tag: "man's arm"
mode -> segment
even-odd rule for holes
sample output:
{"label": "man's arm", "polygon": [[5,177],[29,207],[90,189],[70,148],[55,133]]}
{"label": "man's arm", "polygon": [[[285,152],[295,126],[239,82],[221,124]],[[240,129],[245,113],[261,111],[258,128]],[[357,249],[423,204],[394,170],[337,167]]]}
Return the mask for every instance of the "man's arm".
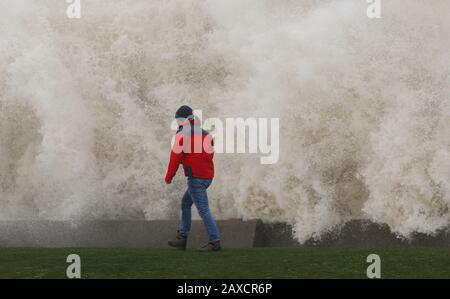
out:
{"label": "man's arm", "polygon": [[183,141],[182,134],[177,134],[175,137],[175,141],[172,149],[170,155],[170,159],[167,171],[165,178],[166,184],[170,184],[173,178],[176,174],[180,164],[182,163],[183,158],[184,154],[183,149]]}

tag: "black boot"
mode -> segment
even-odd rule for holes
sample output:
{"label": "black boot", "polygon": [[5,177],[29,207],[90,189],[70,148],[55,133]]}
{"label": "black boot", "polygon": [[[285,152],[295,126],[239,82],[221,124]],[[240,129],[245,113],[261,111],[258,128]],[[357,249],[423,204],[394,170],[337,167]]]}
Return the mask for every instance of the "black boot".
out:
{"label": "black boot", "polygon": [[187,236],[181,235],[179,231],[178,232],[176,238],[173,240],[168,241],[168,244],[169,246],[177,248],[181,250],[186,250],[187,244]]}
{"label": "black boot", "polygon": [[210,242],[206,244],[197,250],[202,252],[213,251],[220,251],[221,249],[220,240],[216,240],[218,241]]}

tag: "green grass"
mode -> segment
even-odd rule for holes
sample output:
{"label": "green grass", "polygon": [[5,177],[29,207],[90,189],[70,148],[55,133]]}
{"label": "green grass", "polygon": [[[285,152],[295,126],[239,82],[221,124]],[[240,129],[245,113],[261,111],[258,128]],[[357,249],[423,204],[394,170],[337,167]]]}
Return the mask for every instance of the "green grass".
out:
{"label": "green grass", "polygon": [[192,251],[183,252],[167,249],[0,249],[0,278],[65,278],[67,264],[66,257],[73,252],[81,256],[82,278],[88,278],[366,278],[367,256],[371,253],[377,253],[381,258],[382,278],[450,278],[450,250],[446,248],[429,248],[407,247],[384,249],[362,249],[335,247],[307,247],[299,248],[227,249],[221,252],[203,253]]}

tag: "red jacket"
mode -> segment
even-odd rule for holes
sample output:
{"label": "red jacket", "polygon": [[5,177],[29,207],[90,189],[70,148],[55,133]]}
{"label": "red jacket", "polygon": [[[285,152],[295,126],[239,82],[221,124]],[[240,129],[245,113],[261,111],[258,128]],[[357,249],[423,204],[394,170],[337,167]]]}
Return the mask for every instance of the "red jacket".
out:
{"label": "red jacket", "polygon": [[214,176],[214,165],[213,161],[214,153],[213,149],[214,143],[212,137],[209,133],[202,129],[198,121],[192,119],[186,121],[178,130],[175,136],[175,141],[170,154],[170,160],[165,178],[166,182],[171,182],[181,164],[183,165],[185,176],[193,178],[197,178],[212,179]]}

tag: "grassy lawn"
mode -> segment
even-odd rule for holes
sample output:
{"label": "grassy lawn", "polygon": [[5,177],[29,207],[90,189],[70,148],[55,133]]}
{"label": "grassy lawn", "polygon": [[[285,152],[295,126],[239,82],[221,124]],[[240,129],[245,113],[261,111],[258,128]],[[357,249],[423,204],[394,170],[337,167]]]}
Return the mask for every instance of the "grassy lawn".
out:
{"label": "grassy lawn", "polygon": [[183,252],[167,249],[0,249],[0,278],[65,278],[67,264],[66,257],[73,252],[81,256],[82,278],[366,278],[367,256],[374,252],[381,257],[381,270],[383,278],[450,278],[450,250],[446,248],[414,248],[408,247],[384,249],[362,249],[335,247],[306,247],[304,248],[269,248],[247,249],[229,249],[216,253],[201,253],[193,251]]}

